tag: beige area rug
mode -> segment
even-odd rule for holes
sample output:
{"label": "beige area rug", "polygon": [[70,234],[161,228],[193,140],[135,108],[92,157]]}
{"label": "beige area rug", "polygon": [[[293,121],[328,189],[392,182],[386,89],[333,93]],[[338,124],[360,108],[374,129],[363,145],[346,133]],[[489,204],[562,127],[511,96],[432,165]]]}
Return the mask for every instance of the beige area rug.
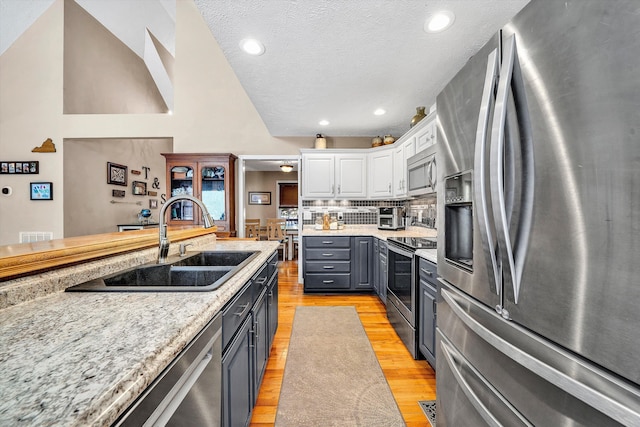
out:
{"label": "beige area rug", "polygon": [[321,307],[299,306],[296,310],[275,423],[276,427],[303,426],[404,426],[405,424],[357,313],[354,307]]}

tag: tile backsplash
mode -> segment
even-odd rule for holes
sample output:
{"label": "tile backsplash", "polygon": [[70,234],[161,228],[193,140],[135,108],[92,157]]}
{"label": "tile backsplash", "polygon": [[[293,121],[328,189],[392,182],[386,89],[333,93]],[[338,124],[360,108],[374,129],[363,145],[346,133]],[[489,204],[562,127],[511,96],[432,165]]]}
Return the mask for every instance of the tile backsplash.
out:
{"label": "tile backsplash", "polygon": [[308,225],[314,224],[317,217],[322,215],[326,212],[333,216],[342,213],[344,224],[350,224],[373,225],[377,224],[377,207],[405,207],[408,219],[408,225],[420,226],[430,228],[435,228],[436,222],[436,196],[431,196],[426,198],[407,200],[376,201],[362,200],[302,200],[302,212],[303,224]]}

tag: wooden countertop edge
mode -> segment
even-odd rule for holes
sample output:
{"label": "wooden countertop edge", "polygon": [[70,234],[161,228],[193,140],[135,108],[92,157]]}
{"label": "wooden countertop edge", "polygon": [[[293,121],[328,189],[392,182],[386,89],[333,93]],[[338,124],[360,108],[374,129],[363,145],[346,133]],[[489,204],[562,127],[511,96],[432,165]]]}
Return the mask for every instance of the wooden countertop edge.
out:
{"label": "wooden countertop edge", "polygon": [[[23,244],[19,244],[0,247],[0,281],[76,263],[158,246],[159,241],[158,228],[123,232],[117,232]],[[215,232],[217,227],[206,229],[199,227],[171,227],[167,230],[170,241],[178,241],[205,235]]]}

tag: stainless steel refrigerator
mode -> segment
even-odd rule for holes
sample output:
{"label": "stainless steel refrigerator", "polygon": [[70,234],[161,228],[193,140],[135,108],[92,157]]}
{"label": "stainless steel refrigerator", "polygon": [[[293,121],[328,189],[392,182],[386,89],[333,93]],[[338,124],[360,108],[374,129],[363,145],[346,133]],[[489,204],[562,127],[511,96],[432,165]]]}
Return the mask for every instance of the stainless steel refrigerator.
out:
{"label": "stainless steel refrigerator", "polygon": [[439,215],[444,224],[438,238],[438,269],[440,284],[437,308],[437,427],[498,425],[575,426],[640,426],[640,1],[533,0],[468,62],[437,98],[438,121]]}

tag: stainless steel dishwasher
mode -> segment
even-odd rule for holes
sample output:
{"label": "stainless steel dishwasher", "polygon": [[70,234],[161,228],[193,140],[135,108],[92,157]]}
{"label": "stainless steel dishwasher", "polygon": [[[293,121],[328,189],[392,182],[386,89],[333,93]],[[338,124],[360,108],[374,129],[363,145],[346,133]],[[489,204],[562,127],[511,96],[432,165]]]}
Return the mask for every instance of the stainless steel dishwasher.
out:
{"label": "stainless steel dishwasher", "polygon": [[222,317],[219,312],[192,341],[114,424],[116,426],[194,426],[221,426],[221,391]]}

